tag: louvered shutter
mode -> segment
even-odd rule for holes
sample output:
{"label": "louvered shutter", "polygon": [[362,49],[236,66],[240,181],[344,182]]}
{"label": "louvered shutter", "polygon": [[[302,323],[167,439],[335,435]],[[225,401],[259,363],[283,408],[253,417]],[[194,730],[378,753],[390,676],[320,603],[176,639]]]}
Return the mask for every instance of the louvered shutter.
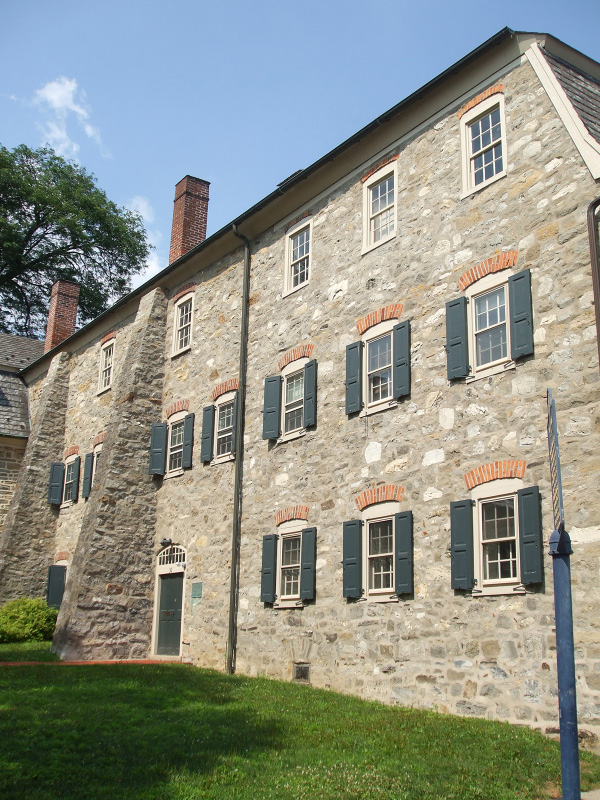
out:
{"label": "louvered shutter", "polygon": [[47,605],[52,608],[59,609],[61,604],[64,592],[66,575],[66,567],[63,565],[51,565],[48,569],[48,574],[46,596]]}
{"label": "louvered shutter", "polygon": [[280,375],[265,378],[264,387],[263,430],[262,438],[270,440],[278,439],[281,431],[280,427],[281,407],[281,387],[282,379]]}
{"label": "louvered shutter", "polygon": [[532,354],[534,349],[533,334],[533,322],[531,288],[531,275],[530,270],[526,269],[508,279],[509,293],[511,355],[513,359]]}
{"label": "louvered shutter", "polygon": [[215,415],[215,409],[214,404],[203,408],[203,416],[201,442],[201,463],[210,463],[213,458],[213,445],[214,437]]}
{"label": "louvered shutter", "polygon": [[314,426],[316,423],[317,384],[317,361],[313,359],[306,364],[304,368],[304,427]]}
{"label": "louvered shutter", "polygon": [[60,506],[62,501],[62,496],[64,477],[64,464],[61,462],[55,462],[51,464],[49,482],[47,503]]}
{"label": "louvered shutter", "polygon": [[238,405],[238,393],[236,390],[233,402],[232,427],[232,440],[231,451],[234,455],[236,451],[237,433],[237,427]]}
{"label": "louvered shutter", "polygon": [[70,498],[72,502],[77,502],[78,498],[79,490],[80,464],[81,459],[78,455],[73,462],[73,479],[71,487],[71,498]]}
{"label": "louvered shutter", "polygon": [[167,440],[167,422],[153,423],[151,431],[150,459],[149,474],[164,475],[166,462]]}
{"label": "louvered shutter", "polygon": [[195,417],[194,413],[189,413],[184,419],[184,434],[183,441],[182,464],[182,468],[187,469],[192,468],[192,461],[194,437],[194,423]]}
{"label": "louvered shutter", "polygon": [[467,300],[464,296],[446,303],[446,341],[447,363],[447,376],[449,380],[466,377],[469,372],[467,311]]}
{"label": "louvered shutter", "polygon": [[473,588],[474,582],[473,522],[472,500],[455,501],[450,504],[451,528],[451,588],[469,590]]}
{"label": "louvered shutter", "polygon": [[362,594],[362,520],[351,520],[343,522],[343,596],[347,598],[360,598]]}
{"label": "louvered shutter", "polygon": [[88,498],[91,492],[91,483],[94,458],[94,452],[85,454],[82,489],[82,498]]}
{"label": "louvered shutter", "polygon": [[262,564],[261,583],[261,601],[267,603],[274,603],[275,599],[276,583],[277,535],[272,535],[263,536]]}
{"label": "louvered shutter", "polygon": [[533,486],[517,491],[518,503],[521,577],[521,584],[526,585],[543,582],[543,550],[539,490],[537,486]]}
{"label": "louvered shutter", "polygon": [[303,600],[313,600],[315,596],[316,580],[316,527],[311,527],[302,530],[301,539],[301,561],[300,584],[300,598]]}
{"label": "louvered shutter", "polygon": [[346,346],[346,381],[345,406],[347,415],[358,412],[362,409],[363,404],[362,399],[362,352],[363,346],[361,340]]}
{"label": "louvered shutter", "polygon": [[394,326],[393,331],[393,396],[395,400],[410,395],[411,383],[411,363],[410,359],[411,337],[410,321],[407,320]]}
{"label": "louvered shutter", "polygon": [[413,519],[412,510],[395,514],[395,591],[397,595],[408,594],[412,594],[414,589],[413,578]]}

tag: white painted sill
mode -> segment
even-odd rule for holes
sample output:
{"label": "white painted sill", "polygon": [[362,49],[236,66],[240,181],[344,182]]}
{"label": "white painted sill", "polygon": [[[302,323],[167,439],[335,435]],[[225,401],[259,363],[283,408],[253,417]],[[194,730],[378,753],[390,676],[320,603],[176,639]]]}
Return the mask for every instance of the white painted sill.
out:
{"label": "white painted sill", "polygon": [[284,444],[289,441],[295,440],[306,436],[307,430],[308,429],[304,428],[303,429],[285,434],[279,437],[276,441],[276,445]]}
{"label": "white painted sill", "polygon": [[97,390],[96,395],[98,396],[105,393],[106,392],[111,390],[112,388],[112,383],[108,386]]}
{"label": "white painted sill", "polygon": [[282,293],[282,299],[291,295],[295,293],[308,285],[310,281],[310,277],[309,279],[302,283],[290,289],[285,289]]}
{"label": "white painted sill", "polygon": [[170,358],[174,358],[192,350],[192,346],[191,344],[187,346],[187,347],[177,351],[172,352]]}
{"label": "white painted sill", "polygon": [[304,601],[299,599],[297,600],[283,600],[279,602],[275,602],[273,605],[273,609],[302,609],[304,606]]}
{"label": "white painted sill", "polygon": [[386,603],[398,603],[400,600],[399,596],[395,594],[391,595],[383,594],[381,595],[364,595],[360,598],[355,601],[356,602],[379,603],[377,604]]}
{"label": "white painted sill", "polygon": [[527,589],[521,584],[505,585],[498,585],[494,586],[492,585],[479,588],[474,587],[472,591],[472,597],[489,596],[508,596],[516,594],[525,594]]}
{"label": "white painted sill", "polygon": [[210,463],[211,466],[216,466],[223,463],[231,462],[235,460],[235,453],[229,453],[221,456],[215,457]]}
{"label": "white painted sill", "polygon": [[512,359],[508,361],[500,364],[497,364],[489,368],[479,370],[473,375],[467,377],[465,382],[469,383],[498,374],[504,373],[509,370],[516,370],[516,362]]}
{"label": "white painted sill", "polygon": [[507,176],[507,172],[506,168],[503,171],[494,176],[483,183],[478,185],[462,191],[460,195],[460,199],[462,200],[486,188],[497,181]]}
{"label": "white painted sill", "polygon": [[379,413],[390,409],[398,406],[399,404],[398,400],[389,400],[379,404],[370,406],[364,406],[359,414],[359,418]]}
{"label": "white painted sill", "polygon": [[396,238],[396,230],[393,233],[375,243],[371,243],[367,245],[363,245],[361,251],[361,255],[364,255],[370,252],[384,244]]}
{"label": "white painted sill", "polygon": [[173,478],[178,477],[184,474],[185,470],[182,468],[178,470],[174,470],[170,472],[166,472],[163,477],[163,480],[167,480]]}

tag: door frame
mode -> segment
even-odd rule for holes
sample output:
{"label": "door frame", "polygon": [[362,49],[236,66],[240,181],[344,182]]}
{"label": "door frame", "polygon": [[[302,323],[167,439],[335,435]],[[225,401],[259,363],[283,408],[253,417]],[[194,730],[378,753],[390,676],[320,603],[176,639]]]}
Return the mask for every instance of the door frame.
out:
{"label": "door frame", "polygon": [[[173,543],[161,548],[156,557],[155,576],[154,605],[151,648],[152,658],[169,660],[180,659],[182,655],[182,646],[185,617],[186,575],[186,561],[187,557],[185,548],[178,544]],[[179,655],[163,655],[157,654],[159,618],[160,612],[160,597],[161,583],[160,576],[166,574],[181,574],[183,578],[182,585],[182,608],[179,651]],[[161,561],[168,561],[171,563],[161,563]]]}

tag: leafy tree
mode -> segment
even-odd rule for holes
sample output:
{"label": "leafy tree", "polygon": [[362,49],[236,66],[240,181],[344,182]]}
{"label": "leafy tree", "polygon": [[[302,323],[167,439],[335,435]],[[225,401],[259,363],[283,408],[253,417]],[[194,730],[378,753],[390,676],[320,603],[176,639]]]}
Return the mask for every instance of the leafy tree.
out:
{"label": "leafy tree", "polygon": [[79,302],[79,322],[85,323],[103,311],[118,297],[131,289],[130,278],[143,269],[149,250],[146,235],[140,216],[111,202],[96,184],[96,179],[81,166],[65,160],[50,149],[42,148],[34,150],[20,144],[12,152],[0,145],[0,309],[0,331],[42,338],[45,332],[51,286],[58,278],[78,282],[81,288]]}

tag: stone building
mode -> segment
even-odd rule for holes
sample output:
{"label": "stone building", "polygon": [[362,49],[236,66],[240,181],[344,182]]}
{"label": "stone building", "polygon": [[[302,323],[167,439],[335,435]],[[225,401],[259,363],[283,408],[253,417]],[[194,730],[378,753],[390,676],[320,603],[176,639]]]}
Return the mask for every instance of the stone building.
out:
{"label": "stone building", "polygon": [[552,569],[546,541],[553,528],[546,437],[546,389],[551,387],[558,407],[566,517],[576,552],[572,559],[579,711],[583,726],[600,726],[599,570],[600,566],[598,294],[597,215],[600,171],[600,65],[550,36],[505,29],[206,240],[207,183],[188,176],[177,185],[170,266],[22,371],[31,404],[32,430],[17,492],[5,523],[0,584],[3,597],[46,592],[48,570],[67,579],[53,647],[66,659],[166,657],[246,674],[310,680],[312,684],[389,702],[552,727],[557,718]]}

